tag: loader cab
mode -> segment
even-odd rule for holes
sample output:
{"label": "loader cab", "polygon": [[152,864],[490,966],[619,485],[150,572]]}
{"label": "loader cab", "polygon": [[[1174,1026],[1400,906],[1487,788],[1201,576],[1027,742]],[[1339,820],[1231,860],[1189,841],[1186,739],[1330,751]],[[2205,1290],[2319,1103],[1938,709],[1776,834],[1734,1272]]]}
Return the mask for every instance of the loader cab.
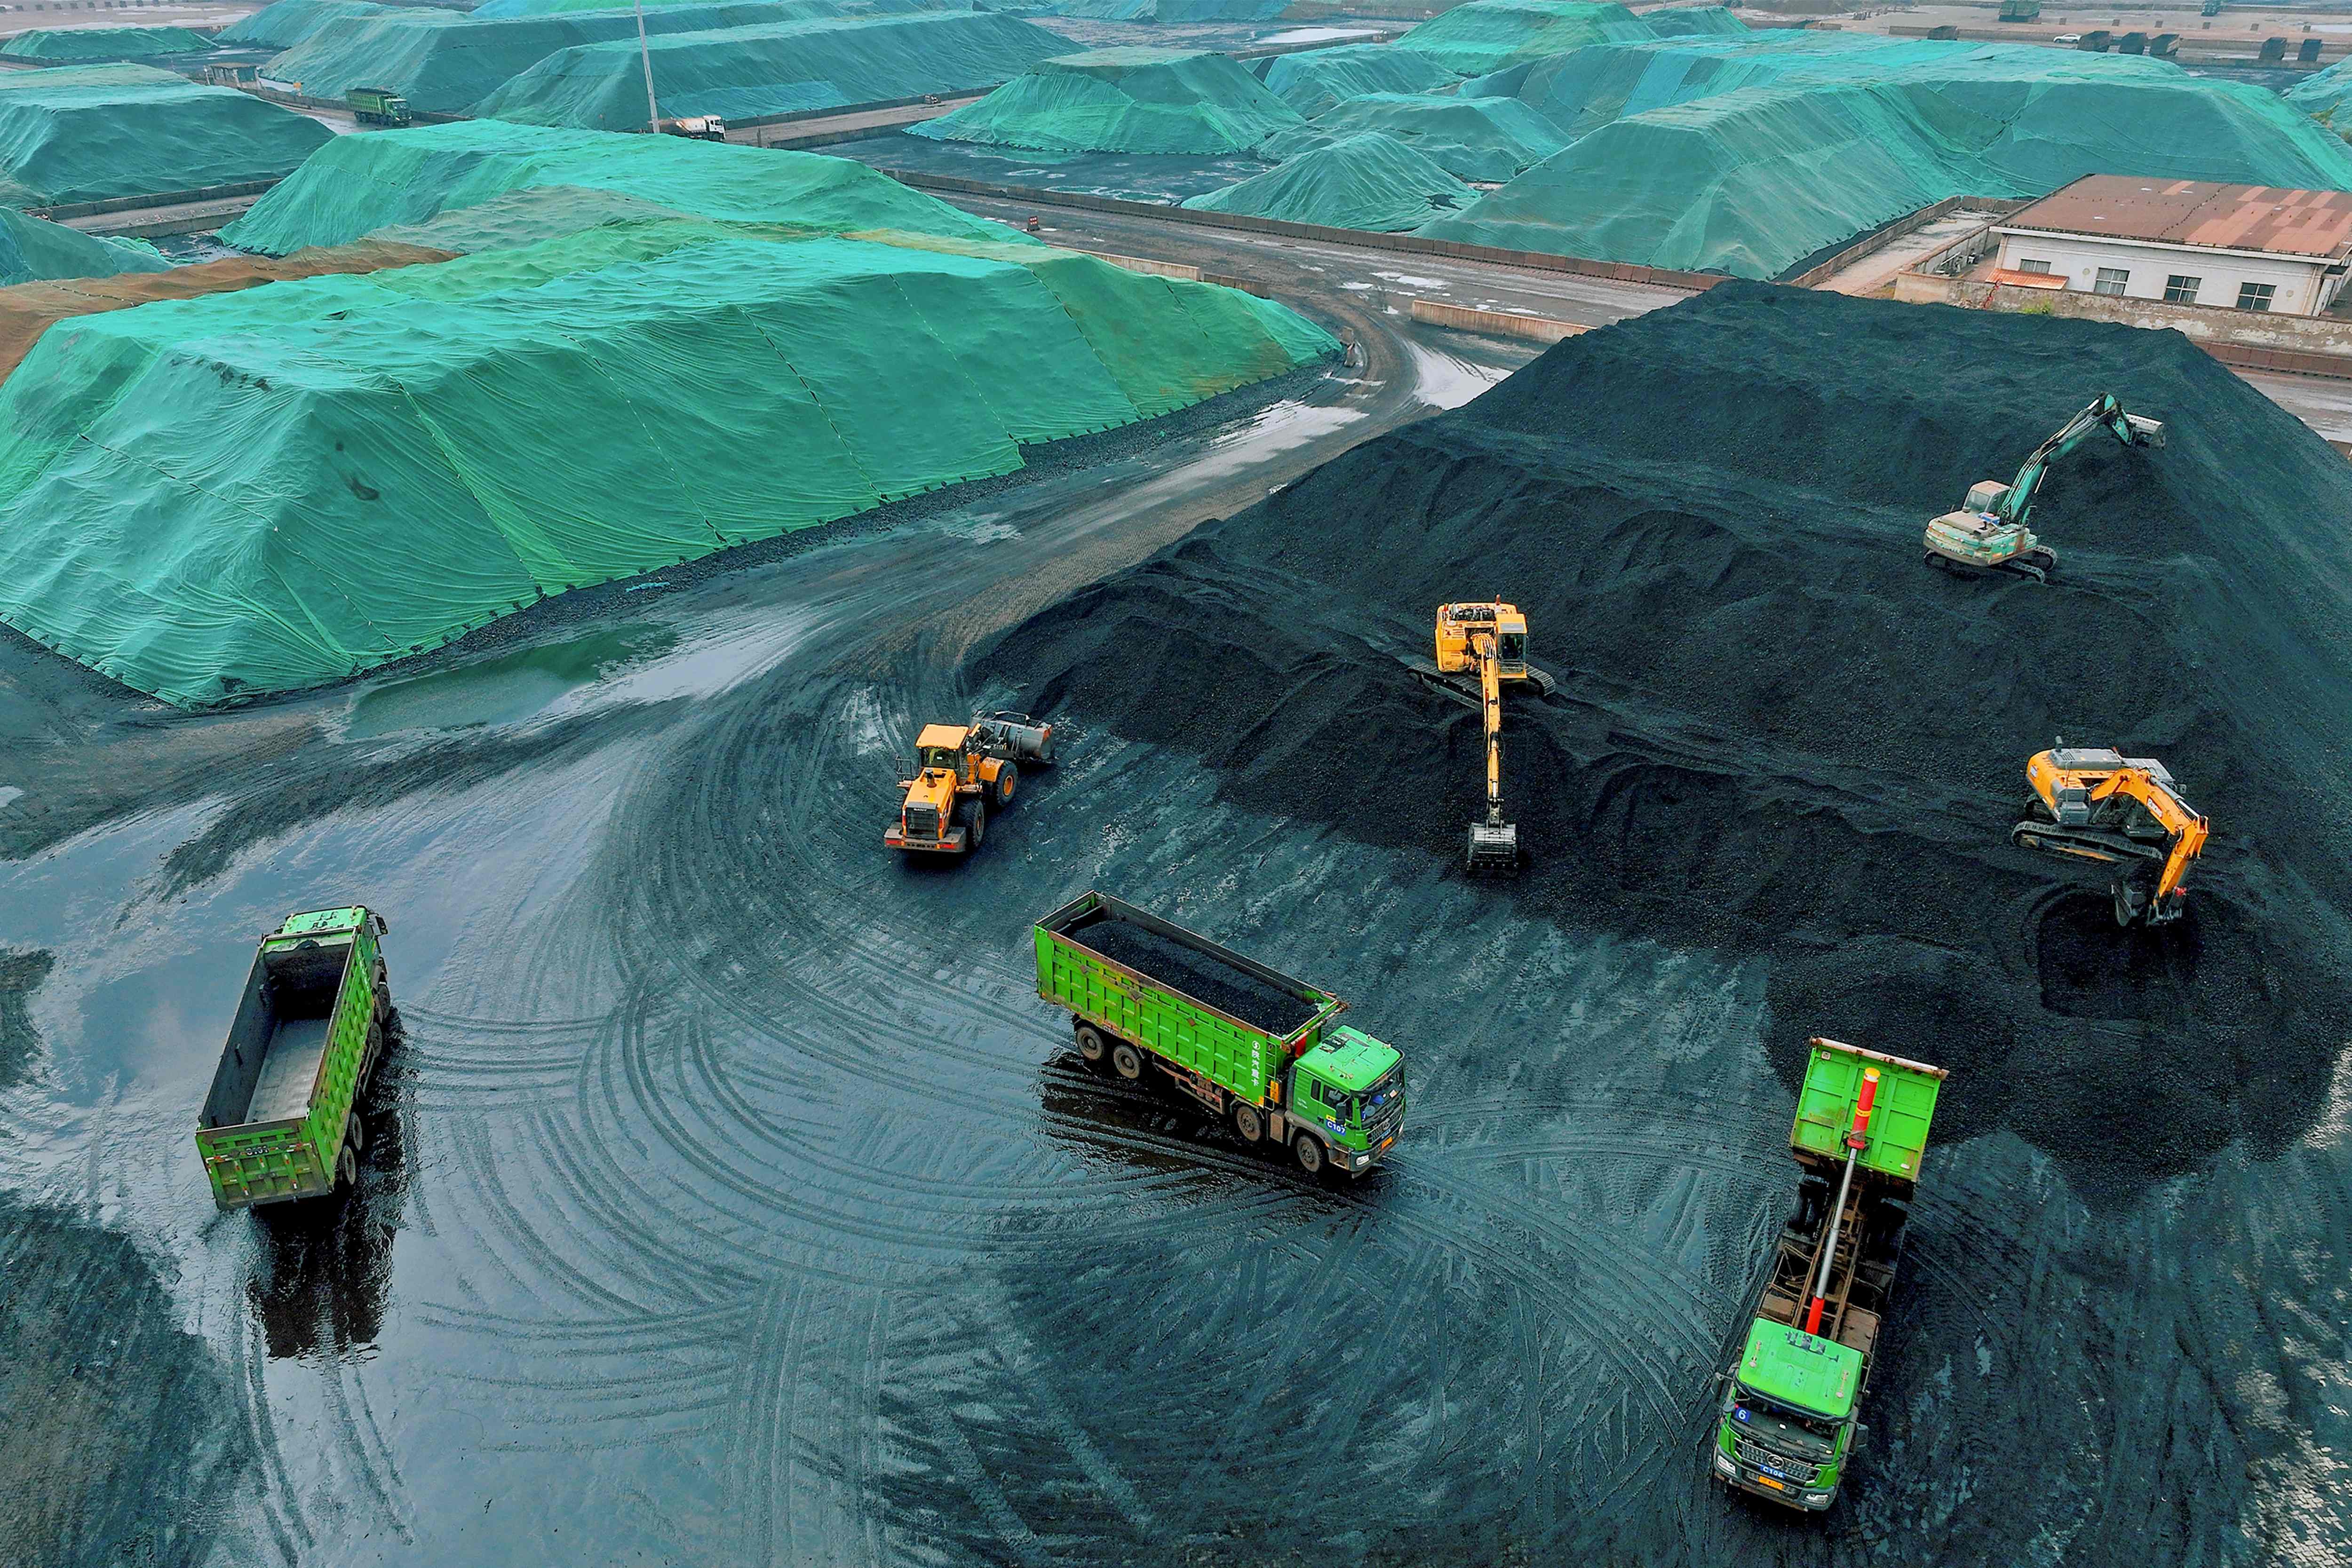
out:
{"label": "loader cab", "polygon": [[960,778],[963,768],[968,730],[961,727],[927,724],[919,733],[917,741],[917,768],[919,774],[941,771]]}

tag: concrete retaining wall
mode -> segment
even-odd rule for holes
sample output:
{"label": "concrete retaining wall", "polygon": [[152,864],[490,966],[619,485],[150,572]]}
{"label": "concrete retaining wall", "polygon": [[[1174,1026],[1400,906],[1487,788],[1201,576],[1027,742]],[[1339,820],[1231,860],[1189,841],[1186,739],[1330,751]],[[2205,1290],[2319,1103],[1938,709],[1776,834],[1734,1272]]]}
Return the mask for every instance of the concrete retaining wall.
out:
{"label": "concrete retaining wall", "polygon": [[1201,281],[1204,276],[1198,266],[1089,250],[1090,255],[1130,271],[1191,281]]}
{"label": "concrete retaining wall", "polygon": [[1550,343],[1591,330],[1587,325],[1520,313],[1476,309],[1416,298],[1410,301],[1410,316],[1414,320],[1448,328]]}
{"label": "concrete retaining wall", "polygon": [[1942,277],[1914,271],[1897,277],[1894,291],[1896,299],[2111,322],[2147,329],[2178,330],[2226,363],[2352,379],[2352,320],[2332,315],[2308,318],[2200,307],[2168,305],[2159,301]]}

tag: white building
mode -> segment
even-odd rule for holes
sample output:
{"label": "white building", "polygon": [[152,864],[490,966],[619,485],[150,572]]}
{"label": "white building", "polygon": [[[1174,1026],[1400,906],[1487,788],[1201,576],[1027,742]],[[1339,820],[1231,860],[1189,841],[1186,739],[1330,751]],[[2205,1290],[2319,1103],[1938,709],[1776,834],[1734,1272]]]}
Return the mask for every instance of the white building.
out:
{"label": "white building", "polygon": [[2094,174],[2074,182],[1993,226],[2000,239],[2000,267],[2011,282],[2048,277],[2064,289],[2173,303],[2311,316],[2326,309],[2344,285],[2352,248],[2352,193]]}

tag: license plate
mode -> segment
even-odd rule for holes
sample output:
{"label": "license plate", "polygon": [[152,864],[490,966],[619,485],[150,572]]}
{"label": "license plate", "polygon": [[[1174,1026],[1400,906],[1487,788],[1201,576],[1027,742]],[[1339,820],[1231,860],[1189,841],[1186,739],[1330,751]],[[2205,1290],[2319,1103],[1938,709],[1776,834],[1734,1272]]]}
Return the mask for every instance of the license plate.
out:
{"label": "license plate", "polygon": [[1759,1475],[1756,1479],[1760,1485],[1780,1490],[1787,1490],[1784,1482],[1768,1476]]}

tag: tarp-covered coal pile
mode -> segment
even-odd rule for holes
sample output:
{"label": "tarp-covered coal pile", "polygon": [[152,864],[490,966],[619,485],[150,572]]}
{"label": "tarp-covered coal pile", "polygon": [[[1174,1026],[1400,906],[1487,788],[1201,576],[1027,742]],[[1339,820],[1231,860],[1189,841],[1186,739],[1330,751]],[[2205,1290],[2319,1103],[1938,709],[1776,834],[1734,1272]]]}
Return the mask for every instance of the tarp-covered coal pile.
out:
{"label": "tarp-covered coal pile", "polygon": [[[1791,1083],[1815,1032],[1938,1061],[1956,1072],[1938,1128],[1949,1139],[2010,1129],[2055,1157],[2094,1205],[2122,1201],[2240,1138],[2271,1156],[2311,1128],[2347,1034],[2352,873],[2330,844],[2352,801],[2342,770],[2352,588],[2352,468],[2298,423],[2174,334],[1971,314],[1731,284],[1683,306],[1568,341],[1469,407],[1382,438],[1013,630],[984,659],[1031,704],[1200,754],[1232,802],[1455,861],[1483,794],[1476,717],[1406,674],[1437,602],[1500,593],[1528,611],[1535,658],[1561,677],[1552,699],[1509,698],[1504,791],[1533,862],[1509,897],[1573,925],[1769,956],[1770,1047]],[[2011,847],[2026,758],[2058,737],[2161,758],[2215,825],[2181,925],[2154,935],[2116,929],[2099,875]],[[2034,522],[2063,556],[2054,582],[1956,581],[1921,564],[1920,528],[1979,478],[2000,476],[2099,392],[2168,423],[2164,450],[2084,447],[2045,489]]]}
{"label": "tarp-covered coal pile", "polygon": [[667,116],[717,115],[733,120],[992,89],[1041,59],[1066,51],[1066,41],[1034,24],[988,12],[940,12],[902,16],[838,17],[670,35],[645,41],[628,37],[558,51],[515,77],[480,103],[478,114],[527,123],[607,130],[640,130],[647,118],[643,71],[649,57]]}

